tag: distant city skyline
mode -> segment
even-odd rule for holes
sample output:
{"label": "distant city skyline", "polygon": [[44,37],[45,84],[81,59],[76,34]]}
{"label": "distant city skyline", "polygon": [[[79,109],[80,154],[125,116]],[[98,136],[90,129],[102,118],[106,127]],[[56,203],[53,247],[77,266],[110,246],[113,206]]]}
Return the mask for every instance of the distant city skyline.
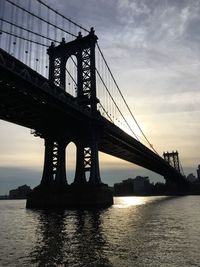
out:
{"label": "distant city skyline", "polygon": [[[93,26],[99,39],[99,43],[121,89],[131,109],[148,138],[161,156],[164,151],[178,150],[181,162],[186,175],[192,172],[196,175],[196,169],[200,162],[199,140],[200,126],[199,120],[200,110],[200,78],[199,74],[200,68],[200,44],[199,40],[200,32],[200,2],[196,0],[187,1],[183,0],[157,0],[147,1],[115,0],[105,1],[84,0],[84,6],[82,1],[76,0],[69,2],[62,0],[47,0],[46,3],[87,28]],[[0,120],[0,195],[8,192],[8,190],[25,183],[31,186],[37,185],[41,178],[43,163],[43,156],[44,147],[43,140],[30,135],[30,130]],[[136,175],[147,175],[153,180],[163,179],[160,176],[134,165],[106,155],[100,154],[100,162],[102,181],[111,184]],[[67,154],[67,170],[69,183],[74,175],[75,149],[72,144]]]}

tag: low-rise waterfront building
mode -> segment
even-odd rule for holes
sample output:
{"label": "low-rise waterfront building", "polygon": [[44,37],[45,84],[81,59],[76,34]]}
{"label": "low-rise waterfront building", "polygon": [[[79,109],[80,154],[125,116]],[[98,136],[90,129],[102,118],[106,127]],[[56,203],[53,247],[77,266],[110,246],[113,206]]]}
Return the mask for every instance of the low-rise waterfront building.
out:
{"label": "low-rise waterfront building", "polygon": [[187,176],[187,180],[192,183],[196,182],[197,180],[197,179],[193,173],[191,173]]}
{"label": "low-rise waterfront building", "polygon": [[10,190],[9,193],[9,199],[26,199],[28,194],[32,191],[30,187],[26,185],[21,185],[23,186],[20,186],[16,189]]}
{"label": "low-rise waterfront building", "polygon": [[149,193],[151,186],[149,179],[149,177],[146,177],[138,176],[135,178],[129,178],[125,180],[124,180],[120,183],[118,183],[114,184],[114,191],[115,195],[144,195]]}

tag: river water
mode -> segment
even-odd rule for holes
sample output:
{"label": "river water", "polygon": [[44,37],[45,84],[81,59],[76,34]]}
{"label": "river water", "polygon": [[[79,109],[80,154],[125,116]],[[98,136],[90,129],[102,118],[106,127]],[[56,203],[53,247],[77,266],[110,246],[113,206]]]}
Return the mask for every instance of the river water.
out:
{"label": "river water", "polygon": [[78,210],[68,211],[41,211],[25,210],[25,200],[4,200],[0,201],[0,266],[37,266],[104,267],[115,267],[150,266],[155,267],[160,266],[164,267],[183,266],[200,266],[200,196],[186,196],[184,197],[119,197],[115,198],[115,204],[110,208],[99,211],[82,211]]}

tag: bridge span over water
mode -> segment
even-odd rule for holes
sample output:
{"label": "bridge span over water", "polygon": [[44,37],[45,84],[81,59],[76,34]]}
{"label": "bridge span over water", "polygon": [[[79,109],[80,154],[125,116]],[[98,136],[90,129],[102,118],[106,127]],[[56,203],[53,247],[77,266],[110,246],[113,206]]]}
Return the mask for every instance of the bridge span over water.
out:
{"label": "bridge span over water", "polygon": [[89,145],[90,139],[90,135],[93,124],[97,128],[98,134],[98,145],[100,151],[114,156],[146,168],[174,181],[183,181],[183,176],[162,158],[131,136],[109,121],[98,112],[93,117],[89,108],[87,109],[79,105],[78,100],[74,97],[65,92],[60,88],[52,84],[45,78],[21,62],[4,51],[0,49],[0,100],[0,119],[33,129],[44,138],[52,135],[59,138],[65,138],[66,144],[72,141],[77,145],[80,139],[85,139]]}
{"label": "bridge span over water", "polygon": [[[42,188],[55,187],[60,189],[67,186],[65,163],[65,149],[68,143],[72,141],[76,144],[77,150],[76,171],[73,185],[78,185],[78,189],[70,193],[81,195],[85,184],[96,185],[102,184],[99,169],[99,163],[98,152],[100,151],[146,168],[163,176],[169,182],[176,184],[183,189],[187,185],[186,180],[179,170],[171,166],[168,162],[158,155],[154,149],[150,149],[138,140],[137,135],[132,136],[119,127],[115,122],[114,114],[117,110],[130,129],[130,127],[118,106],[114,96],[110,92],[108,86],[97,68],[96,63],[95,49],[97,48],[116,87],[116,82],[97,43],[97,38],[92,27],[84,36],[80,33],[74,36],[72,40],[67,42],[63,38],[61,42],[53,42],[48,46],[30,39],[31,34],[37,34],[40,39],[44,37],[44,33],[39,33],[32,29],[27,29],[27,37],[16,35],[12,29],[10,33],[6,27],[1,29],[3,42],[0,52],[0,119],[33,129],[35,135],[45,139],[45,151],[44,168],[41,183]],[[5,49],[4,35],[25,42],[24,48],[30,42],[48,47],[49,64],[45,66],[48,70],[49,76],[42,75],[42,66],[38,72],[39,55],[36,59],[36,69],[32,68],[32,58],[28,55],[30,51],[26,50],[22,60],[18,54],[18,58]],[[103,86],[108,97],[114,104],[116,110],[112,114],[107,98],[107,109],[97,91],[100,81]],[[31,11],[9,0],[7,2],[15,8],[34,15]],[[75,93],[70,95],[68,88],[73,81],[75,87]],[[70,59],[75,71],[74,77],[67,66]],[[13,27],[20,27],[23,33],[25,27],[17,25],[13,22],[5,22]],[[90,177],[87,184],[85,172],[90,172]],[[14,47],[17,43],[10,39]],[[67,75],[71,81],[67,81]],[[52,39],[47,35],[47,39]],[[123,96],[119,90],[123,100]],[[53,24],[47,21],[46,23]],[[50,7],[46,6],[52,11]]]}

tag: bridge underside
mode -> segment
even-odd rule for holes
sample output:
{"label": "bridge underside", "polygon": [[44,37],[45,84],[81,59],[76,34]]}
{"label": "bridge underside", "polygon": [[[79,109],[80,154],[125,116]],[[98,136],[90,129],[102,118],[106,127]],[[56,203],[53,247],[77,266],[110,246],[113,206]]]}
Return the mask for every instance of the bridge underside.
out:
{"label": "bridge underside", "polygon": [[[51,133],[51,135],[59,136],[64,134],[65,138],[76,143],[76,139],[78,139],[80,134],[87,141],[88,132],[92,129],[90,127],[92,120],[88,111],[79,109],[74,98],[66,94],[62,97],[66,99],[62,102],[60,96],[63,93],[61,89],[56,88],[60,94],[49,94],[49,91],[45,91],[44,88],[34,85],[32,81],[28,81],[25,77],[21,77],[14,72],[8,71],[0,65],[0,119],[20,125],[35,130],[43,135]],[[180,175],[161,158],[136,140],[124,132],[119,128],[102,117],[98,117],[95,122],[98,128],[100,134],[99,147],[100,151],[114,156],[143,167],[169,178],[182,181],[182,176]],[[49,81],[42,77],[42,86]],[[49,86],[50,90],[53,92],[54,88]]]}
{"label": "bridge underside", "polygon": [[[122,159],[148,169],[162,175],[165,179],[185,187],[186,182],[182,175],[173,168],[159,156],[116,126],[107,120],[98,113],[92,117],[90,110],[80,106],[75,98],[65,92],[60,88],[49,83],[49,81],[32,70],[19,61],[15,60],[10,56],[7,56],[11,58],[0,59],[0,119],[33,129],[39,134],[41,138],[47,139],[50,138],[57,141],[62,139],[66,144],[72,141],[78,146],[80,138],[85,146],[89,145],[91,140],[91,132],[94,128],[97,133],[98,146],[100,151]],[[65,165],[61,167],[65,170]]]}

